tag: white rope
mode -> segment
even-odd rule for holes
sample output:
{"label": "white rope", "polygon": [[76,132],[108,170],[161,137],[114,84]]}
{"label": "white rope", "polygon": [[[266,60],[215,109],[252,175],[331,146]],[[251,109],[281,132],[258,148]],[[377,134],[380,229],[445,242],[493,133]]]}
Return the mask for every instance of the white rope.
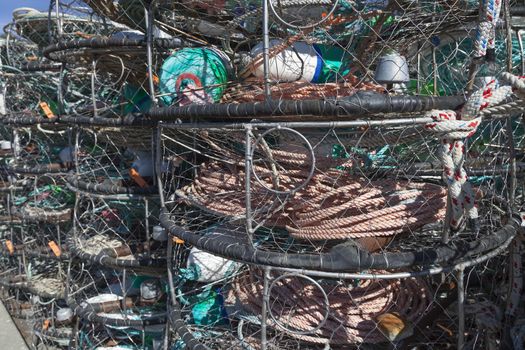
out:
{"label": "white rope", "polygon": [[474,193],[468,179],[464,166],[465,147],[463,140],[473,135],[482,121],[483,110],[498,104],[508,98],[512,93],[512,86],[499,87],[496,81],[492,80],[483,87],[472,94],[459,112],[448,110],[431,110],[425,116],[430,117],[435,121],[424,126],[427,130],[438,134],[443,139],[438,149],[437,156],[443,166],[443,177],[448,187],[451,206],[450,226],[456,230],[461,224],[465,215],[468,220],[471,229],[475,232],[479,231],[478,214],[474,199]]}
{"label": "white rope", "polygon": [[474,51],[476,57],[483,57],[486,55],[487,49],[495,49],[495,39],[496,25],[500,14],[501,6],[501,0],[481,0],[482,10],[478,26],[474,43]]}

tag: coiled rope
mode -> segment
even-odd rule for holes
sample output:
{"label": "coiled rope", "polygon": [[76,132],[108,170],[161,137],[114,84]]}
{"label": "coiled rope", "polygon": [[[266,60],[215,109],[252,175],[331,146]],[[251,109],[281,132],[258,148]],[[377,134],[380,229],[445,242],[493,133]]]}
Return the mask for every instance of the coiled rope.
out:
{"label": "coiled rope", "polygon": [[[386,313],[397,313],[405,322],[406,326],[420,318],[430,301],[428,287],[422,280],[413,278],[402,280],[363,280],[356,286],[342,284],[332,285],[322,282],[322,287],[327,295],[330,311],[324,325],[310,334],[304,334],[316,328],[323,321],[325,312],[324,297],[320,289],[300,278],[288,277],[277,282],[269,298],[279,300],[269,303],[270,312],[287,328],[300,331],[298,332],[287,332],[290,336],[307,342],[321,344],[334,344],[379,343],[388,341],[379,328],[376,318]],[[244,309],[256,315],[261,315],[263,288],[261,270],[253,269],[233,282],[231,290],[226,302],[239,301]],[[274,322],[268,321],[270,325],[275,326]],[[296,296],[300,291],[301,297]]]}
{"label": "coiled rope", "polygon": [[[336,170],[314,175],[309,184],[292,196],[281,206],[272,207],[274,198],[268,195],[267,187],[273,187],[271,171],[263,169],[265,173],[260,175],[265,187],[255,181],[251,184],[251,203],[257,215],[265,216],[266,223],[286,227],[292,237],[301,239],[318,240],[389,236],[410,230],[415,230],[426,224],[443,219],[445,212],[445,202],[446,191],[439,186],[425,183],[412,183],[400,180],[384,180],[370,181]],[[199,173],[192,183],[176,191],[179,200],[198,206],[216,214],[237,217],[245,215],[244,173],[242,169],[231,170],[216,162],[210,162],[201,166]],[[305,170],[298,169],[288,171],[285,175],[279,174],[279,188],[290,190],[298,183],[303,182],[307,175]],[[291,163],[305,161],[289,155],[287,161]],[[280,154],[274,151],[274,156]]]}
{"label": "coiled rope", "polygon": [[312,185],[306,188],[307,195],[304,202],[294,205],[292,211],[292,224],[285,227],[293,237],[311,240],[339,239],[397,235],[402,232],[415,230],[429,223],[444,219],[446,202],[445,197],[446,191],[437,185],[404,181],[381,180],[377,181],[365,181],[349,177],[330,190],[321,190]]}
{"label": "coiled rope", "polygon": [[[373,91],[381,93],[385,90],[382,86],[369,82],[365,82],[350,73],[349,75],[345,77],[345,81],[340,83],[334,83],[314,84],[307,82],[295,82],[281,83],[271,86],[270,90],[272,99],[298,100],[321,99],[332,97],[339,97],[352,95],[358,91]],[[261,81],[256,81],[246,80],[243,84],[235,85],[228,88],[221,102],[231,102],[240,103],[244,102],[265,101],[265,96],[264,91]]]}

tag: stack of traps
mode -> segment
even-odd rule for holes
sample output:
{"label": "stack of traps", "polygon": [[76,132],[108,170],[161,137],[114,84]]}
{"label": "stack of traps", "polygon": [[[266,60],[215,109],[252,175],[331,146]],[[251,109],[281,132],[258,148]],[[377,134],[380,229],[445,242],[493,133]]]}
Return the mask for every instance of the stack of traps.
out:
{"label": "stack of traps", "polygon": [[522,349],[525,339],[522,224],[525,201],[524,47],[522,37],[525,21],[522,5],[495,0],[437,1],[252,0],[236,1],[52,0],[44,10],[17,8],[0,41],[0,297],[34,349],[264,349]]}

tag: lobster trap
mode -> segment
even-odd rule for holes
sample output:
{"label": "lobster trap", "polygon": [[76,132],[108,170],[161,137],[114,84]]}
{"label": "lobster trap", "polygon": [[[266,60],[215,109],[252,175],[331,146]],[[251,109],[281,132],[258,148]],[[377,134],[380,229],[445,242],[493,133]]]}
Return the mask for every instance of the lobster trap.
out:
{"label": "lobster trap", "polygon": [[166,320],[165,307],[165,294],[162,281],[158,279],[131,272],[127,270],[95,269],[86,268],[81,270],[70,270],[69,286],[70,290],[68,301],[70,306],[80,318],[78,331],[73,340],[73,346],[82,349],[87,349],[97,345],[122,345],[142,347],[151,346],[153,342],[160,343],[164,333]]}
{"label": "lobster trap", "polygon": [[[459,222],[446,223],[447,187],[441,184],[442,171],[438,157],[441,141],[428,136],[428,125],[423,118],[418,126],[417,119],[406,119],[411,126],[398,125],[404,120],[380,120],[375,127],[373,122],[327,123],[323,129],[320,123],[252,124],[237,128],[165,125],[161,137],[163,158],[166,217],[184,222],[180,229],[194,233],[205,232],[214,221],[222,226],[216,236],[223,240],[230,230],[230,239],[246,245],[248,257],[254,251],[265,251],[284,255],[288,253],[320,255],[349,240],[369,253],[382,255],[399,251],[414,252],[450,239],[462,240],[467,237],[478,242],[509,223],[508,210],[500,199],[507,197],[509,150],[505,148],[509,139],[501,125],[507,121],[495,120],[482,124],[478,134],[474,135],[465,151],[466,165],[472,169],[472,201],[477,201],[479,214],[475,221],[463,216]],[[357,265],[322,267],[321,263],[310,267],[317,269],[359,269],[372,267],[362,255]],[[446,263],[450,259],[443,257],[430,257],[421,265]],[[393,259],[385,258],[384,265],[375,268],[406,267],[410,265],[396,265]],[[512,237],[504,233],[502,243]],[[492,163],[493,169],[487,169],[487,163]],[[503,216],[495,220],[497,211]],[[369,261],[380,262],[375,256]],[[501,142],[502,147],[490,146]],[[483,228],[485,221],[491,228]],[[425,254],[414,254],[424,259]],[[293,264],[289,259],[285,264]]]}
{"label": "lobster trap", "polygon": [[[471,194],[464,194],[460,219],[454,216],[452,191],[442,181],[443,141],[433,134],[434,119],[421,117],[393,118],[384,113],[379,119],[321,122],[260,122],[246,124],[208,123],[162,124],[159,147],[164,207],[160,222],[176,238],[192,246],[189,256],[202,254],[201,258],[177,258],[182,246],[174,244],[173,267],[175,276],[193,276],[181,282],[198,301],[188,302],[184,292],[176,293],[180,319],[210,347],[241,348],[248,338],[252,347],[289,346],[300,348],[306,346],[352,344],[358,347],[379,343],[402,344],[404,336],[385,335],[377,314],[371,313],[362,328],[346,330],[360,323],[342,320],[336,316],[337,294],[346,296],[356,293],[366,299],[367,291],[360,291],[359,287],[384,290],[399,283],[405,293],[413,284],[419,298],[391,297],[387,300],[401,299],[390,306],[381,305],[378,310],[395,310],[394,305],[413,315],[402,316],[429,328],[425,313],[433,320],[442,308],[439,304],[454,294],[464,295],[463,266],[469,266],[469,271],[478,271],[473,266],[499,254],[509,246],[521,223],[509,201],[511,183],[520,172],[509,171],[508,163],[520,167],[508,142],[522,137],[522,126],[513,118],[486,118],[462,149],[470,175]],[[448,307],[461,305],[458,311],[443,316],[449,326],[426,340],[437,346],[447,333],[463,334],[464,330],[449,330],[450,324],[458,322],[465,328],[464,301],[449,301]],[[269,284],[283,288],[276,295],[290,295],[287,302],[274,295],[278,317],[268,312]],[[204,303],[213,303],[220,310],[208,309],[216,323],[202,324],[195,316]],[[231,343],[216,343],[208,337],[224,339],[217,325],[226,325]],[[303,310],[317,299],[316,322]],[[468,217],[468,200],[476,201],[477,217]],[[243,273],[229,271],[235,266],[238,271],[240,262],[252,266]],[[433,287],[430,300],[425,296],[429,286]],[[177,330],[184,333],[187,329],[176,323]],[[252,334],[238,333],[247,326]],[[348,290],[338,290],[339,286],[348,284]],[[358,306],[350,314],[363,312]],[[443,301],[435,296],[443,291]],[[306,295],[297,296],[297,291],[305,291]],[[430,277],[438,273],[442,279]],[[462,277],[455,277],[458,268]],[[416,304],[403,305],[408,300]]]}
{"label": "lobster trap", "polygon": [[51,0],[47,12],[18,8],[0,41],[1,187],[0,283],[13,310],[32,321],[33,347],[165,349],[472,349],[521,348],[523,343],[522,280],[523,145],[525,133],[522,115],[524,90],[523,6],[514,1],[387,1],[291,0],[237,1]]}

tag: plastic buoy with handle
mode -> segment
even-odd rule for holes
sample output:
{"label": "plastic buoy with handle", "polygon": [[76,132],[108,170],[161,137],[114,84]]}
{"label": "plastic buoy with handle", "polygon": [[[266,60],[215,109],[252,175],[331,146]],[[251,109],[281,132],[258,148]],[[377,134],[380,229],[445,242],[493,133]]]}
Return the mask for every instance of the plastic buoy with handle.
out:
{"label": "plastic buoy with handle", "polygon": [[[350,72],[350,56],[344,49],[334,46],[315,44],[310,44],[303,42],[296,42],[282,50],[274,56],[270,55],[269,64],[269,76],[270,80],[278,82],[289,82],[300,81],[316,83],[321,83],[334,82],[346,75]],[[260,43],[251,50],[251,56],[254,58],[263,52],[263,44]],[[264,78],[264,69],[262,63],[254,69],[254,75],[259,78]],[[270,40],[270,54],[273,49],[283,44],[282,40],[274,39]]]}

